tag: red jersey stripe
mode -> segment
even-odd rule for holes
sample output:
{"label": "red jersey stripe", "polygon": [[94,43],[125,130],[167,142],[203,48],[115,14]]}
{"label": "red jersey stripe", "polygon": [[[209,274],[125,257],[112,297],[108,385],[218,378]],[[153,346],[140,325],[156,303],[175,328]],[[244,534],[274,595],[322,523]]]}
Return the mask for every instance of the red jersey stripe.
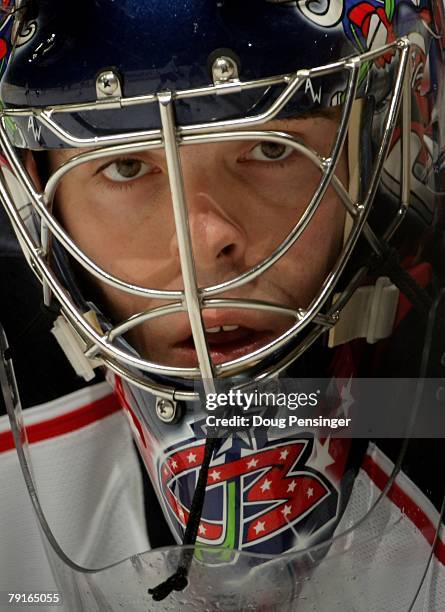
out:
{"label": "red jersey stripe", "polygon": [[[53,438],[78,430],[109,416],[122,409],[114,394],[109,394],[103,397],[77,409],[51,419],[30,425],[26,427],[29,443],[34,443]],[[0,453],[9,451],[15,449],[12,433],[11,431],[0,433]]]}
{"label": "red jersey stripe", "polygon": [[[426,514],[396,482],[391,487],[388,493],[388,497],[412,522],[422,534],[429,544],[433,544],[436,532],[436,527],[431,520]],[[388,480],[388,476],[384,471],[370,456],[366,456],[362,465],[364,470],[379,489],[383,490]],[[438,560],[445,566],[445,543],[439,538],[436,544],[434,553]]]}

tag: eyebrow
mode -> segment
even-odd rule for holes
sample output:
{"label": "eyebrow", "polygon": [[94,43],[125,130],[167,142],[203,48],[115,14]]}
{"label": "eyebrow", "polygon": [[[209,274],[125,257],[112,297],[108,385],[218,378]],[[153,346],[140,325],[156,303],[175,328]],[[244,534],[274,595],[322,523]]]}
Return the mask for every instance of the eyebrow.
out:
{"label": "eyebrow", "polygon": [[303,121],[311,119],[326,119],[330,120],[339,119],[341,115],[341,107],[335,106],[336,107],[325,108],[321,108],[313,111],[303,112],[290,117],[288,117],[277,119],[273,119],[266,124],[282,124],[287,125],[296,121]]}

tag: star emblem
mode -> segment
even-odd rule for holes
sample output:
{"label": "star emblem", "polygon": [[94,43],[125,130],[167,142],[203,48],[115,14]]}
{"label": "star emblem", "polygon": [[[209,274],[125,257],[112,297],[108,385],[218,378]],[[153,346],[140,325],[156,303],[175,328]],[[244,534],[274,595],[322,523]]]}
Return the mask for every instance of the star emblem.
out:
{"label": "star emblem", "polygon": [[260,488],[263,493],[267,490],[270,490],[270,486],[272,483],[273,482],[267,479],[263,482],[263,483]]}
{"label": "star emblem", "polygon": [[210,476],[213,480],[214,482],[218,480],[220,480],[221,476],[221,472],[217,471],[218,470],[213,470],[210,474]]}
{"label": "star emblem", "polygon": [[264,531],[265,531],[265,522],[263,521],[258,521],[256,525],[255,524],[254,529],[257,535],[261,532]]}
{"label": "star emblem", "polygon": [[314,446],[313,453],[309,462],[309,465],[315,469],[320,472],[324,472],[326,468],[335,463],[335,461],[330,454],[330,438],[327,438],[323,445],[318,439],[314,439]]}
{"label": "star emblem", "polygon": [[291,506],[292,505],[285,505],[281,512],[283,512],[282,513],[285,519],[289,514],[290,514],[292,509]]}
{"label": "star emblem", "polygon": [[215,451],[214,457],[217,458],[224,454],[225,454],[233,448],[238,449],[240,448],[253,449],[253,442],[250,430],[245,431],[238,431],[234,433],[230,433],[226,438],[220,440],[221,444],[217,446],[219,450]]}
{"label": "star emblem", "polygon": [[307,497],[310,498],[314,495],[314,491],[312,487],[310,487],[309,489],[308,487],[306,494],[307,492]]}
{"label": "star emblem", "polygon": [[172,460],[171,463],[171,467],[174,469],[176,469],[178,464],[177,463],[175,460]]}
{"label": "star emblem", "polygon": [[191,452],[190,452],[188,456],[187,457],[188,462],[191,464],[196,462],[196,454]]}
{"label": "star emblem", "polygon": [[207,530],[205,526],[201,525],[199,527],[199,534],[201,535],[205,535]]}
{"label": "star emblem", "polygon": [[291,492],[293,493],[297,485],[297,482],[294,480],[288,485],[287,492]]}
{"label": "star emblem", "polygon": [[280,453],[280,460],[286,460],[289,454],[289,451],[286,449]]}
{"label": "star emblem", "polygon": [[250,469],[255,468],[258,464],[258,460],[254,458],[252,458],[247,464],[247,468]]}

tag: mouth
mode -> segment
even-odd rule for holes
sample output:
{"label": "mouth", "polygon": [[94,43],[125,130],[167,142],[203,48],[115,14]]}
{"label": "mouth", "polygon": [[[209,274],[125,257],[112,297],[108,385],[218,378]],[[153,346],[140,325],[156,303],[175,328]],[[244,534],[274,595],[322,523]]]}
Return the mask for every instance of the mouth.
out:
{"label": "mouth", "polygon": [[[219,325],[211,327],[206,327],[206,335],[211,359],[215,365],[234,360],[252,352],[264,346],[276,336],[271,330],[257,330],[241,325],[232,324],[234,325]],[[176,343],[173,347],[179,357],[191,366],[197,366],[197,356],[192,334],[188,338]]]}

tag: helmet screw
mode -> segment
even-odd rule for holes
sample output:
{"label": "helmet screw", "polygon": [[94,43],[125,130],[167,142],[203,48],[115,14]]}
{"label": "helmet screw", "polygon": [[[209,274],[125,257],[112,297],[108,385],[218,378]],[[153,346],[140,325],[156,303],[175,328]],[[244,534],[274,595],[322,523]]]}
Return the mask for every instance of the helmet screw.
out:
{"label": "helmet screw", "polygon": [[119,78],[117,74],[111,70],[106,70],[99,74],[96,81],[96,87],[97,97],[99,98],[116,97],[121,96],[121,87]]}
{"label": "helmet screw", "polygon": [[156,412],[158,417],[162,422],[167,423],[172,423],[176,421],[178,411],[176,402],[166,399],[162,398],[158,398],[156,402]]}
{"label": "helmet screw", "polygon": [[213,80],[215,84],[221,84],[230,82],[238,79],[238,67],[234,59],[230,57],[226,56],[222,56],[215,59],[213,63],[212,70]]}

